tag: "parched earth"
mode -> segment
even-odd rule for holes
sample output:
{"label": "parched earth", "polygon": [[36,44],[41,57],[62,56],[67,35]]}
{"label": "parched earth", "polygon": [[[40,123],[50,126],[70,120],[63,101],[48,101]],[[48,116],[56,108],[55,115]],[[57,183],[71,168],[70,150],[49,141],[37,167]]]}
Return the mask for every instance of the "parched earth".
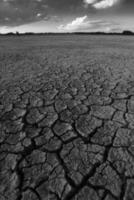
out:
{"label": "parched earth", "polygon": [[[133,70],[134,64],[134,39],[119,37],[105,39],[105,37],[99,38],[92,42],[95,36],[76,36],[79,38],[70,38],[57,38],[57,42],[53,37],[48,39],[32,37],[32,38],[10,38],[4,43],[2,37],[3,47],[3,51],[1,48],[0,59],[1,82],[0,89],[0,200],[134,200],[134,74]],[[23,39],[25,43],[20,48],[19,43]],[[78,44],[79,39],[84,40]]]}

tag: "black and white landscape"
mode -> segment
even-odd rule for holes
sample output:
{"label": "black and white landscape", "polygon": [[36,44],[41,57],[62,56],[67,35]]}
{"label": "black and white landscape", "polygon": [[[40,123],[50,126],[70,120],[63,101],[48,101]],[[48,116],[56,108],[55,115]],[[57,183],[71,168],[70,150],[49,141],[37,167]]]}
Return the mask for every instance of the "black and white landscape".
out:
{"label": "black and white landscape", "polygon": [[130,0],[45,0],[0,0],[0,7],[0,200],[134,200],[134,194],[134,34],[133,15],[134,2]]}

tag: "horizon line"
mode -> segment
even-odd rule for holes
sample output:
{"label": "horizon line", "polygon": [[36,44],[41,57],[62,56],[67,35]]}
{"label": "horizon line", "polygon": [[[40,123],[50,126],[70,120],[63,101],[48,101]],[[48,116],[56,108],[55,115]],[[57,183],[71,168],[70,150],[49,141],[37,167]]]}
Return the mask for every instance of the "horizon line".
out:
{"label": "horizon line", "polygon": [[95,35],[93,34],[108,35],[134,35],[134,32],[129,30],[124,30],[120,32],[105,32],[101,31],[85,32],[78,32],[80,31],[72,32],[38,32],[40,33],[32,32],[26,32],[22,33],[17,31],[16,32],[0,33],[0,35],[4,36],[5,35],[62,35],[69,34],[67,35],[71,34],[69,35],[73,34],[71,35],[76,34],[81,34],[86,35],[91,34]]}

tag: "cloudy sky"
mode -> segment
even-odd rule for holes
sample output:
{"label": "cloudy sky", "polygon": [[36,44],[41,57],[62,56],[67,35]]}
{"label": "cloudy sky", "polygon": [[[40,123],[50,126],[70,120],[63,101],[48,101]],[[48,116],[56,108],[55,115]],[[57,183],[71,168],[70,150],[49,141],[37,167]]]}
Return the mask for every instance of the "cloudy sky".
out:
{"label": "cloudy sky", "polygon": [[108,32],[112,31],[116,31],[118,32],[127,29],[134,31],[134,0],[0,0],[0,32],[2,33],[19,31],[20,32],[64,32],[83,31],[87,32],[96,31],[104,31]]}

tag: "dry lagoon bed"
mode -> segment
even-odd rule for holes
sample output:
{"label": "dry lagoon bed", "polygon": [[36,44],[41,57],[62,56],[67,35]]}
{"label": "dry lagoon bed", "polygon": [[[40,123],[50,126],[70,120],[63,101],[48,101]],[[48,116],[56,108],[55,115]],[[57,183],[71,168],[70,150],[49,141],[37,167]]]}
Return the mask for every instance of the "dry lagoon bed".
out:
{"label": "dry lagoon bed", "polygon": [[134,37],[120,36],[93,36],[67,35],[65,36],[40,36],[0,37],[0,200],[134,200]]}

